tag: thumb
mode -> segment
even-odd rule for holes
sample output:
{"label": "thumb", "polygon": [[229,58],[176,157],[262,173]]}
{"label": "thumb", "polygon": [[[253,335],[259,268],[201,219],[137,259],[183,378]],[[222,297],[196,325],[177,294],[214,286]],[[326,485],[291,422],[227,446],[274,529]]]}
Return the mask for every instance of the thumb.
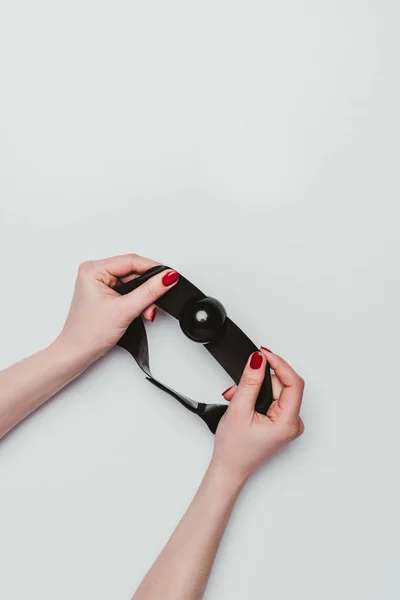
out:
{"label": "thumb", "polygon": [[267,363],[265,356],[260,352],[256,351],[251,354],[248,360],[239,383],[232,399],[230,403],[230,407],[234,407],[240,411],[253,413],[258,395],[265,376],[266,365]]}
{"label": "thumb", "polygon": [[168,270],[155,275],[136,289],[123,296],[118,299],[123,310],[132,321],[135,318],[160,297],[163,295],[177,283],[179,279],[179,274],[173,270]]}

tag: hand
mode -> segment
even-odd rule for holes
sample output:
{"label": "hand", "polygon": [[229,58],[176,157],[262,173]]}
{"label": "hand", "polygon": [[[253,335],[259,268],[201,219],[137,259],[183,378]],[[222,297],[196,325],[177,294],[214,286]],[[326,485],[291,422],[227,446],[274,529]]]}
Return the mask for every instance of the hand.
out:
{"label": "hand", "polygon": [[114,288],[159,264],[149,259],[133,254],[129,254],[101,260],[84,262],[80,265],[71,306],[68,316],[59,340],[92,361],[105,354],[122,336],[131,322],[141,314],[147,321],[153,321],[156,313],[155,301],[177,283],[179,276],[175,271],[166,271],[154,276],[135,290],[121,297]]}
{"label": "hand", "polygon": [[[258,352],[253,353],[249,359],[238,386],[233,386],[223,393],[225,399],[230,400],[230,404],[217,429],[212,463],[221,467],[231,476],[242,483],[260,466],[277,452],[281,448],[302,434],[304,430],[304,424],[299,415],[304,388],[304,381],[282,358],[263,348]],[[255,405],[259,391],[265,375],[267,360],[275,372],[272,376],[273,394],[274,400],[265,416],[255,411]]]}

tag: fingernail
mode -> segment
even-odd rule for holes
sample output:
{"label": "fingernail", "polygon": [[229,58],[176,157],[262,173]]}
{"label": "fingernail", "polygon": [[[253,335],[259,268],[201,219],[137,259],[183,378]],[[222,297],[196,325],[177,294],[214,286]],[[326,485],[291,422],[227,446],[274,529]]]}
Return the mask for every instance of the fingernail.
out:
{"label": "fingernail", "polygon": [[221,395],[223,396],[234,386],[231,386],[227,388]]}
{"label": "fingernail", "polygon": [[263,357],[261,353],[257,351],[252,354],[250,361],[250,367],[255,370],[259,369],[261,366],[263,361]]}
{"label": "fingernail", "polygon": [[164,275],[162,279],[162,281],[163,285],[167,287],[171,285],[176,282],[179,278],[179,274],[175,271],[170,271]]}
{"label": "fingernail", "polygon": [[151,322],[154,322],[156,315],[156,307],[154,307],[150,317]]}
{"label": "fingernail", "polygon": [[263,346],[261,346],[261,349],[265,350],[271,353],[273,353],[272,350],[269,349]]}

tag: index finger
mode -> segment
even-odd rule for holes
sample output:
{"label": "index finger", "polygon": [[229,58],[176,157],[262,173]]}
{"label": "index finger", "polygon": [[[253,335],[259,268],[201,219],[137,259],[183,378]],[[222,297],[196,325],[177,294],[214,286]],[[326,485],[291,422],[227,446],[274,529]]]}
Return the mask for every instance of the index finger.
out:
{"label": "index finger", "polygon": [[277,377],[284,387],[283,388],[278,401],[279,406],[284,410],[293,413],[299,413],[302,401],[305,383],[301,376],[297,374],[291,366],[281,357],[261,347],[261,352],[265,355],[270,365],[273,369]]}
{"label": "index finger", "polygon": [[159,265],[160,263],[133,253],[132,254],[128,254],[116,256],[96,261],[96,266],[105,269],[113,276],[119,278],[135,273],[142,274],[152,267]]}

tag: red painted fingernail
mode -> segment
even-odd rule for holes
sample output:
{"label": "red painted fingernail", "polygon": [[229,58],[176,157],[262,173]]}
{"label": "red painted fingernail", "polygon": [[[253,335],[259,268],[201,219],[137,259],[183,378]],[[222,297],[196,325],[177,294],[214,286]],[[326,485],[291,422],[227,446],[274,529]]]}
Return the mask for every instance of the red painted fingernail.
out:
{"label": "red painted fingernail", "polygon": [[272,350],[269,349],[263,346],[261,346],[261,349],[265,350],[271,353],[273,353]]}
{"label": "red painted fingernail", "polygon": [[257,351],[252,354],[250,361],[250,367],[255,370],[259,369],[261,366],[263,361],[263,357],[261,353]]}
{"label": "red painted fingernail", "polygon": [[154,322],[156,315],[156,307],[154,307],[150,317],[151,322]]}
{"label": "red painted fingernail", "polygon": [[221,395],[223,396],[234,386],[232,385],[233,386],[228,387]]}
{"label": "red painted fingernail", "polygon": [[175,271],[170,271],[164,275],[162,279],[162,282],[165,287],[169,286],[176,282],[179,278],[179,274]]}

